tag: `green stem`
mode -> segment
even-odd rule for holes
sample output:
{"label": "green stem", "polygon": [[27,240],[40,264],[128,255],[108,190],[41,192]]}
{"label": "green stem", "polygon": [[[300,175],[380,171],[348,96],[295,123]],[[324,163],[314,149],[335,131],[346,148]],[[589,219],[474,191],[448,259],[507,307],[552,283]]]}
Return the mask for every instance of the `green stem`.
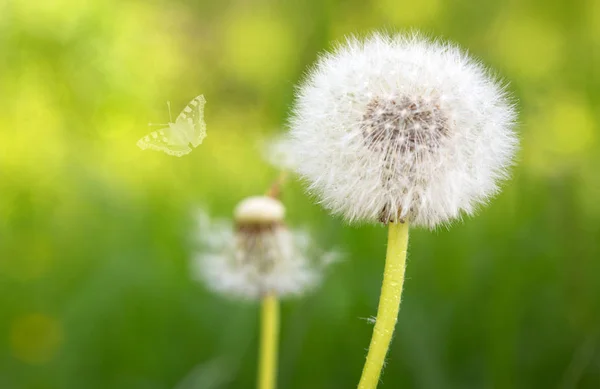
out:
{"label": "green stem", "polygon": [[261,331],[260,350],[258,378],[258,389],[274,389],[276,386],[278,337],[279,333],[279,304],[277,298],[274,294],[269,294],[264,297],[262,302],[261,323]]}
{"label": "green stem", "polygon": [[366,360],[358,387],[360,389],[376,389],[396,324],[401,300],[404,278],[408,237],[408,223],[390,223],[389,227],[387,252],[382,287],[376,320]]}

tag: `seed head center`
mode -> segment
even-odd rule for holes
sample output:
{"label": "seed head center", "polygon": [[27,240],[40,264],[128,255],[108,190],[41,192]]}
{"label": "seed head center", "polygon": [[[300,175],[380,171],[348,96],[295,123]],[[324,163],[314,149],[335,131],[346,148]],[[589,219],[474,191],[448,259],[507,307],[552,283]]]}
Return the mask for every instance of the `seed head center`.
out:
{"label": "seed head center", "polygon": [[448,121],[442,111],[437,100],[429,98],[413,98],[406,96],[383,98],[377,97],[368,103],[367,108],[362,119],[362,132],[366,144],[371,150],[384,151],[396,150],[402,153],[427,150],[432,151],[438,147],[442,138],[448,136]]}
{"label": "seed head center", "polygon": [[[440,106],[439,100],[432,98],[401,96],[394,96],[385,98],[377,97],[369,102],[363,116],[361,129],[365,145],[380,156],[377,160],[381,163],[380,176],[382,188],[395,192],[399,190],[396,182],[402,182],[418,180],[419,166],[438,150],[441,143],[449,134],[448,120]],[[410,218],[410,209],[402,211],[402,205],[389,203],[380,210],[379,218],[381,222],[386,224],[392,221],[404,221],[402,213]]]}

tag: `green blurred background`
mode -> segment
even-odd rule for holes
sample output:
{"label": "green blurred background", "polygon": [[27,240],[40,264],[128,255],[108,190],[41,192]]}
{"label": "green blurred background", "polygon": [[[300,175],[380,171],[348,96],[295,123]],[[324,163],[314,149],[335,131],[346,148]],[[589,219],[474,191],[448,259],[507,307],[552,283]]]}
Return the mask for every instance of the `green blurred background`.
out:
{"label": "green blurred background", "polygon": [[[0,389],[185,389],[250,388],[255,385],[257,305],[225,300],[192,281],[189,268],[192,209],[200,205],[216,216],[228,216],[240,198],[264,192],[278,173],[262,159],[261,142],[283,130],[298,80],[317,55],[347,34],[385,28],[392,30],[412,27],[456,41],[507,79],[519,103],[522,146],[513,178],[498,197],[475,217],[437,231],[412,231],[408,275],[399,323],[381,388],[600,388],[600,23],[600,0],[480,2],[463,0],[293,1],[90,0],[0,1]],[[286,389],[352,388],[357,385],[372,327],[365,319],[375,314],[385,249],[386,230],[376,226],[348,227],[313,204],[298,183],[292,182],[283,195],[292,225],[309,227],[322,247],[341,247],[347,258],[332,269],[324,286],[307,298],[283,303],[279,387]],[[171,100],[176,112],[197,94],[205,94],[208,135],[203,145],[182,159],[136,148],[135,142],[148,131],[146,123],[167,120],[166,100]]]}

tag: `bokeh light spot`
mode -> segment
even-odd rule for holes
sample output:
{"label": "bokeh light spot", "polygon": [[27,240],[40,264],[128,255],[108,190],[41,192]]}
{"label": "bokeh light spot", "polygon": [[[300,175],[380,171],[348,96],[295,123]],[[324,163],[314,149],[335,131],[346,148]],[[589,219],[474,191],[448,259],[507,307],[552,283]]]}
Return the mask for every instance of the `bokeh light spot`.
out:
{"label": "bokeh light spot", "polygon": [[555,105],[551,110],[547,118],[552,141],[551,146],[556,153],[565,155],[582,153],[593,144],[595,135],[594,130],[595,124],[593,114],[587,105],[581,101],[557,101]]}
{"label": "bokeh light spot", "polygon": [[61,325],[56,319],[46,315],[38,313],[33,313],[19,317],[12,322],[10,333],[10,343],[12,354],[15,358],[23,362],[36,365],[49,362],[56,354],[63,340],[63,331]]}
{"label": "bokeh light spot", "polygon": [[268,86],[280,83],[282,79],[286,77],[295,62],[294,53],[297,46],[293,32],[283,20],[266,12],[254,11],[247,13],[237,13],[228,19],[224,33],[224,58],[226,62],[226,67],[241,80],[254,85]]}
{"label": "bokeh light spot", "polygon": [[512,17],[500,19],[492,34],[492,43],[490,47],[494,52],[501,65],[514,76],[519,76],[527,78],[541,79],[552,75],[558,67],[562,57],[563,37],[555,26],[548,25],[537,19],[524,16]]}
{"label": "bokeh light spot", "polygon": [[524,127],[526,131],[524,148],[526,165],[533,170],[550,176],[564,168],[574,165],[579,166],[582,161],[588,158],[588,152],[593,148],[596,138],[595,132],[596,124],[593,113],[589,105],[581,97],[571,96],[566,92],[554,94],[541,104],[539,113],[530,115],[526,118]]}

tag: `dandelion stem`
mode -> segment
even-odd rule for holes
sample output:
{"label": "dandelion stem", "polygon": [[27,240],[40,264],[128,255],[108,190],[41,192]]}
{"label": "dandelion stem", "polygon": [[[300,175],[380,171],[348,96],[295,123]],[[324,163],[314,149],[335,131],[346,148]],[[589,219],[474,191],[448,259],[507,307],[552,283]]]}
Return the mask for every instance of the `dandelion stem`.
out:
{"label": "dandelion stem", "polygon": [[279,304],[276,295],[271,293],[265,296],[262,302],[261,325],[260,356],[259,355],[258,389],[274,389],[276,386],[278,337],[279,333]]}
{"label": "dandelion stem", "polygon": [[273,198],[277,199],[280,197],[281,193],[282,187],[287,179],[289,174],[285,171],[281,171],[276,181],[274,181],[270,188],[267,190],[266,195]]}
{"label": "dandelion stem", "polygon": [[396,323],[400,305],[404,279],[406,256],[408,240],[408,223],[389,223],[388,242],[384,274],[376,321],[373,331],[368,353],[358,388],[363,389],[376,389]]}

